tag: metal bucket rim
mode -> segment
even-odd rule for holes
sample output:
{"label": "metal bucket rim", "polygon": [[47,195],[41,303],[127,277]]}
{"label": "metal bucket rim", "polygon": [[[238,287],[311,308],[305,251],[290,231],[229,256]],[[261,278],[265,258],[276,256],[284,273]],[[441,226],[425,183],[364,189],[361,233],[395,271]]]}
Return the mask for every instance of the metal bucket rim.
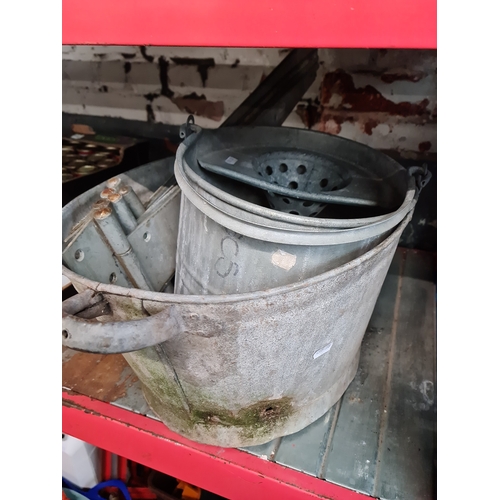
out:
{"label": "metal bucket rim", "polygon": [[[180,144],[176,153],[176,163],[180,162],[187,178],[205,191],[227,204],[269,219],[273,221],[281,221],[298,225],[340,229],[361,227],[385,220],[394,216],[402,209],[409,196],[413,191],[413,199],[416,195],[414,178],[408,174],[409,181],[406,195],[403,201],[396,211],[384,215],[366,218],[350,219],[327,219],[319,217],[314,218],[284,213],[279,211],[257,205],[239,198],[224,191],[208,182],[195,173],[187,163],[185,159],[185,154],[189,148],[196,140],[198,133],[193,133]],[[344,139],[349,142],[381,155],[384,159],[393,163],[395,168],[404,169],[398,162],[386,155],[363,144],[343,138],[334,137],[338,139]],[[322,133],[288,127],[277,127],[281,129],[287,128],[303,132],[308,132],[316,134]],[[272,127],[252,127],[262,129],[275,129]],[[203,130],[198,134],[204,134]],[[330,134],[321,134],[328,136]]]}
{"label": "metal bucket rim", "polygon": [[[401,215],[405,215],[409,212],[416,201],[414,189],[409,189],[403,202],[399,209],[388,214],[382,218],[371,218],[369,223],[365,224],[356,224],[361,219],[349,219],[349,221],[354,223],[344,227],[329,227],[322,225],[311,225],[307,226],[297,223],[292,223],[288,221],[279,221],[275,219],[270,219],[259,213],[257,211],[249,212],[237,206],[228,203],[204,189],[199,184],[194,184],[191,188],[207,203],[211,205],[218,210],[232,217],[268,228],[278,229],[284,231],[302,231],[306,233],[314,233],[339,232],[351,229],[365,228],[377,224],[384,222]],[[188,177],[191,175],[191,171],[182,170],[183,165],[180,164],[181,171]],[[246,213],[248,218],[245,218]]]}
{"label": "metal bucket rim", "polygon": [[180,164],[176,159],[174,169],[177,182],[183,194],[202,214],[221,226],[237,233],[257,240],[279,244],[298,246],[322,246],[341,245],[361,241],[380,236],[394,229],[403,219],[414,203],[414,199],[410,202],[405,211],[401,210],[394,217],[365,226],[341,229],[337,228],[315,232],[308,230],[303,230],[303,226],[297,226],[296,230],[274,227],[269,228],[248,220],[242,219],[226,212],[206,201],[193,187],[186,178]]}
{"label": "metal bucket rim", "polygon": [[296,291],[327,280],[359,266],[373,257],[400,238],[401,234],[413,216],[413,209],[399,224],[395,231],[377,246],[360,256],[338,267],[310,278],[287,285],[258,291],[239,294],[219,295],[191,295],[173,294],[149,291],[109,284],[100,283],[81,276],[62,265],[62,273],[73,283],[79,283],[97,292],[102,292],[120,296],[127,296],[139,299],[163,303],[194,304],[204,303],[208,304],[233,303],[265,298],[288,293]]}

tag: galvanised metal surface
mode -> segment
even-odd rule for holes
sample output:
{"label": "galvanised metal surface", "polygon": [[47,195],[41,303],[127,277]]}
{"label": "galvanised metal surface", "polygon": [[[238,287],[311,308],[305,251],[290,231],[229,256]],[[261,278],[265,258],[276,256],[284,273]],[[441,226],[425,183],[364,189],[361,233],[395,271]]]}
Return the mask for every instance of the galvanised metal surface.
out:
{"label": "galvanised metal surface", "polygon": [[[396,211],[381,216],[363,217],[358,213],[356,218],[342,219],[321,218],[290,214],[262,206],[262,200],[257,191],[253,193],[248,190],[247,195],[244,199],[227,194],[206,182],[189,169],[184,169],[183,164],[178,162],[179,180],[182,184],[184,192],[194,191],[205,202],[203,210],[207,213],[211,210],[214,214],[218,212],[222,215],[214,215],[213,218],[224,216],[264,228],[287,230],[288,235],[297,232],[300,241],[305,233],[345,234],[344,242],[355,241],[382,232],[375,227],[383,225],[388,228],[397,225],[416,204],[416,189],[413,177],[409,178],[409,186],[404,201]],[[354,228],[363,228],[358,231],[348,231]],[[183,181],[184,177],[189,178],[192,182]],[[272,238],[278,238],[277,231]],[[309,237],[309,245],[314,243]],[[290,238],[286,238],[287,242],[291,242]],[[375,233],[371,232],[375,229]]]}
{"label": "galvanised metal surface", "polygon": [[160,349],[150,348],[124,355],[143,384],[144,394],[153,411],[173,430],[196,441],[230,447],[258,444],[298,431],[326,412],[342,395],[356,373],[361,342],[403,227],[401,225],[394,233],[375,249],[339,268],[309,280],[277,289],[245,295],[196,297],[153,293],[94,283],[80,278],[69,272],[64,272],[79,289],[91,285],[106,299],[112,294],[121,299],[122,312],[136,301],[135,311],[139,313],[141,304],[148,311],[161,311],[141,320],[96,324],[85,320],[85,328],[79,329],[77,320],[68,314],[63,320],[63,327],[67,335],[62,344],[79,349],[101,352],[113,352],[113,346],[124,350],[116,336],[133,324],[130,334],[141,330],[151,338],[151,343],[158,343],[160,334],[172,337],[161,344]]}
{"label": "galvanised metal surface", "polygon": [[[369,148],[346,140],[308,131],[270,127],[223,128],[216,131],[198,131],[189,120],[181,134],[191,133],[179,147],[176,157],[175,174],[182,191],[181,213],[179,228],[175,292],[185,294],[226,294],[252,292],[298,282],[339,266],[361,255],[381,242],[406,215],[413,205],[407,202],[409,194],[414,202],[417,194],[411,174],[393,160]],[[335,228],[335,219],[327,219],[331,226],[319,228],[314,225],[315,217],[302,217],[294,226],[275,219],[283,213],[262,207],[268,214],[267,220],[260,224],[252,211],[258,204],[247,201],[258,190],[212,174],[197,165],[201,160],[219,154],[234,163],[239,161],[243,149],[250,169],[254,168],[260,157],[279,148],[286,149],[290,157],[302,158],[304,152],[325,157],[334,165],[340,164],[346,185],[338,193],[353,186],[351,196],[366,182],[370,185],[371,197],[393,209],[378,211],[386,218],[359,227],[340,229]],[[242,208],[227,208],[226,200],[238,199]],[[349,211],[344,208],[344,225],[349,225]],[[211,204],[206,193],[221,198]],[[297,215],[292,211],[288,215],[292,223]],[[303,176],[309,179],[310,173],[304,168]],[[314,165],[304,161],[312,169]],[[247,219],[246,206],[250,211]]]}
{"label": "galvanised metal surface", "polygon": [[131,233],[137,226],[137,220],[130,207],[123,197],[120,193],[114,193],[107,198],[113,205],[113,209],[117,216],[119,220],[121,225],[126,232],[127,235]]}
{"label": "galvanised metal surface", "polygon": [[120,263],[109,247],[101,237],[96,226],[91,219],[88,219],[86,226],[78,237],[68,242],[68,245],[64,247],[62,255],[63,262],[70,268],[81,275],[100,282],[108,282],[110,276],[113,275],[115,283],[120,286],[133,286],[130,279]]}
{"label": "galvanised metal surface", "polygon": [[[136,182],[125,173],[118,178],[111,179],[117,187],[124,188],[126,199],[114,192],[112,188],[102,189],[104,183],[90,190],[70,204],[72,215],[63,221],[65,235],[70,227],[69,236],[65,238],[63,249],[63,262],[73,271],[96,281],[157,291],[162,291],[174,275],[176,243],[174,235],[178,229],[180,191],[177,186],[165,187],[164,192],[145,210],[141,201],[135,192],[128,184],[133,185],[138,190],[145,201],[154,194],[143,185]],[[160,171],[161,184],[169,179],[172,172],[172,164],[166,160],[155,164],[155,169]],[[144,176],[151,173],[151,166],[147,165],[145,169],[141,170]],[[136,215],[130,209],[127,200],[131,199]],[[82,219],[71,227],[69,222],[77,220],[77,216]],[[122,210],[116,210],[119,203],[124,203]]]}
{"label": "galvanised metal surface", "polygon": [[[239,294],[233,287],[231,295],[221,295],[222,289],[215,289],[216,295],[205,296],[208,290],[184,296],[177,292],[187,289],[187,272],[178,272],[175,281],[176,295],[121,287],[89,280],[65,269],[64,272],[81,294],[63,304],[63,344],[77,349],[103,353],[122,352],[142,382],[145,395],[154,411],[174,430],[197,441],[233,447],[263,443],[277,436],[296,432],[326,412],[340,398],[357,370],[361,340],[401,233],[410,218],[410,213],[391,235],[374,248],[338,267],[279,287]],[[239,272],[233,260],[241,239],[238,235],[228,234],[221,242],[221,254],[214,266],[220,277],[232,277]],[[93,194],[87,193],[63,208],[63,226],[68,230],[86,211],[85,202],[93,202]],[[107,303],[112,314],[94,321],[76,315],[96,300]],[[270,259],[272,265],[285,273],[293,266],[294,256],[278,248]],[[211,256],[211,249],[192,244],[192,257],[197,249],[200,271],[205,255]],[[200,219],[182,211],[181,224]],[[179,245],[178,260],[191,256]],[[165,180],[169,179],[169,172],[164,167]],[[176,232],[170,235],[175,243]]]}
{"label": "galvanised metal surface", "polygon": [[[380,243],[390,233],[390,229],[385,229],[382,233],[369,235],[363,239],[361,235],[367,231],[357,230],[358,241],[348,241],[349,233],[329,233],[279,232],[275,229],[262,228],[226,217],[223,213],[205,209],[208,214],[202,212],[199,208],[208,208],[199,203],[195,205],[183,192],[181,202],[181,215],[179,230],[175,289],[176,293],[189,294],[228,294],[253,292],[300,282],[352,261]],[[305,245],[306,236],[315,245]],[[264,240],[267,236],[271,241]]]}
{"label": "galvanised metal surface", "polygon": [[[242,499],[311,498],[315,494],[322,498],[358,498],[375,497],[390,500],[434,500],[436,496],[436,323],[435,255],[398,248],[379,296],[361,347],[360,365],[356,376],[339,402],[323,416],[299,432],[264,444],[238,450],[201,445],[182,438],[160,424],[142,396],[140,383],[121,356],[89,354],[63,348],[63,431],[124,456],[229,498]],[[272,489],[278,476],[281,480],[278,489]],[[291,485],[297,488],[297,498],[290,490]],[[223,461],[223,467],[218,469],[218,460]],[[244,483],[244,489],[234,486]]]}
{"label": "galvanised metal surface", "polygon": [[136,219],[142,216],[145,211],[145,209],[141,202],[133,190],[132,190],[127,186],[120,187],[118,192],[123,196],[134,215]]}
{"label": "galvanised metal surface", "polygon": [[238,160],[240,152],[251,160],[249,167],[255,168],[253,164],[258,156],[269,151],[286,150],[289,156],[296,154],[298,158],[304,153],[314,153],[334,164],[340,164],[345,172],[346,181],[342,186],[342,191],[348,191],[352,197],[353,191],[368,191],[364,185],[370,184],[369,191],[378,201],[385,200],[384,205],[391,206],[398,213],[403,210],[409,211],[408,200],[416,197],[414,179],[398,162],[376,150],[355,142],[321,133],[281,127],[268,127],[222,128],[215,131],[206,131],[192,125],[188,122],[181,131],[190,129],[194,132],[178,148],[176,159],[179,166],[193,185],[212,195],[227,204],[269,219],[269,223],[275,221],[286,222],[307,227],[340,228],[349,228],[363,226],[391,218],[395,214],[389,210],[357,207],[329,206],[321,218],[301,216],[269,208],[264,194],[241,183],[211,174],[198,165],[208,155],[214,155],[216,151],[227,152],[226,161],[234,162]]}
{"label": "galvanised metal surface", "polygon": [[180,207],[180,189],[176,186],[171,186],[152,204],[148,205],[148,209],[137,219],[137,226],[128,238],[134,251],[140,258],[142,267],[153,285],[151,289],[155,291],[161,291],[172,278],[175,270],[176,239],[171,237],[177,233]]}
{"label": "galvanised metal surface", "polygon": [[[101,322],[76,317],[78,308],[72,304],[63,313],[63,345],[93,352],[122,352],[140,350],[126,354],[126,358],[143,384],[144,393],[151,407],[170,428],[196,441],[233,447],[263,443],[275,437],[296,432],[324,414],[341,396],[356,373],[361,341],[401,233],[410,216],[380,245],[341,267],[298,283],[264,291],[237,295],[187,296],[130,289],[88,280],[63,268],[64,273],[82,293],[86,288],[89,302],[96,292],[109,304],[113,315],[101,317]],[[63,211],[63,219],[72,219],[71,203]],[[78,198],[73,205],[80,206]]]}
{"label": "galvanised metal surface", "polygon": [[[113,254],[120,263],[131,281],[134,287],[138,288],[151,290],[152,286],[145,274],[135,253],[131,248],[130,243],[122,229],[121,220],[115,215],[110,207],[94,212],[94,218],[100,231],[109,245]],[[116,279],[112,274],[109,281],[113,283]]]}
{"label": "galvanised metal surface", "polygon": [[202,156],[198,156],[198,164],[206,170],[264,190],[271,208],[276,210],[277,195],[281,195],[283,203],[277,210],[296,215],[317,216],[320,212],[319,208],[324,208],[328,203],[379,207],[389,202],[388,209],[394,209],[393,200],[384,200],[379,191],[384,179],[366,177],[353,182],[349,169],[350,165],[343,165],[340,161],[317,154],[292,148],[275,147],[258,148],[253,145],[243,148],[236,144],[234,148],[216,149]]}

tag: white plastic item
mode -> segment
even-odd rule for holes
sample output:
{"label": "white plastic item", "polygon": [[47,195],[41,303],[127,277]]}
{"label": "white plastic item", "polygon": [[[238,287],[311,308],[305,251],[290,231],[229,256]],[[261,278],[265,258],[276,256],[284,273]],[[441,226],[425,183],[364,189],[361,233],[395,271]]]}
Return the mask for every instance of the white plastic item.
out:
{"label": "white plastic item", "polygon": [[98,448],[90,444],[66,434],[62,434],[62,476],[69,481],[80,488],[91,488],[100,482],[100,464]]}

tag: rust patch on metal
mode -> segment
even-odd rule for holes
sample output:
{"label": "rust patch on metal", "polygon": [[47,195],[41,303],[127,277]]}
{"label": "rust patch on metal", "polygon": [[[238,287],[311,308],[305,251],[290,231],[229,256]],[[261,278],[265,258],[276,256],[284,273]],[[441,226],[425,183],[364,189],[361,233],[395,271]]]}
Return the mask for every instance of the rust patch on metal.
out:
{"label": "rust patch on metal", "polygon": [[203,94],[200,96],[194,93],[188,95],[179,97],[172,97],[171,100],[181,111],[198,116],[206,117],[215,121],[220,121],[224,115],[224,103],[221,101],[208,101]]}
{"label": "rust patch on metal", "polygon": [[429,100],[425,99],[418,103],[402,102],[396,103],[384,97],[377,89],[370,85],[363,87],[356,88],[351,75],[340,69],[326,74],[323,80],[320,91],[320,102],[322,106],[329,106],[332,96],[337,94],[341,99],[340,105],[334,106],[334,109],[344,109],[354,111],[362,111],[381,112],[405,117],[416,115],[423,115],[428,113],[427,107],[429,104]]}
{"label": "rust patch on metal", "polygon": [[305,105],[301,104],[297,106],[296,111],[299,116],[306,127],[310,129],[314,128],[322,132],[326,132],[335,135],[339,134],[342,129],[342,124],[347,121],[354,122],[354,117],[344,113],[336,113],[332,108],[328,108],[315,103],[310,102]]}
{"label": "rust patch on metal", "polygon": [[99,208],[95,210],[93,215],[95,219],[100,220],[102,220],[110,216],[112,212],[112,210],[109,206],[107,207]]}
{"label": "rust patch on metal", "polygon": [[364,124],[364,132],[368,135],[372,135],[372,130],[380,123],[375,120],[371,119],[368,119]]}
{"label": "rust patch on metal", "polygon": [[308,128],[335,135],[337,135],[341,132],[343,124],[347,122],[354,124],[356,122],[367,135],[372,135],[372,130],[381,123],[380,118],[376,113],[353,113],[343,110],[337,110],[331,107],[326,107],[308,104],[309,105],[298,105],[296,111],[297,113]]}
{"label": "rust patch on metal", "polygon": [[426,152],[430,150],[432,145],[430,141],[427,141],[419,143],[418,147],[420,152]]}
{"label": "rust patch on metal", "polygon": [[90,126],[83,124],[74,124],[71,126],[73,133],[77,134],[90,135],[94,135],[97,133]]}
{"label": "rust patch on metal", "polygon": [[121,200],[122,199],[122,195],[119,193],[115,192],[110,194],[109,193],[108,199],[111,203],[115,203]]}
{"label": "rust patch on metal", "polygon": [[296,109],[296,112],[299,116],[306,127],[310,129],[319,121],[321,116],[321,112],[323,108],[318,105],[320,104],[309,102],[306,104],[299,104]]}
{"label": "rust patch on metal", "polygon": [[[419,124],[423,124],[436,119],[435,110],[428,110],[429,100],[425,99],[418,103],[403,102],[396,103],[386,98],[376,89],[370,85],[356,88],[351,75],[341,69],[325,75],[320,90],[320,98],[314,101],[309,100],[298,105],[296,111],[304,124],[308,128],[335,135],[340,133],[345,122],[356,123],[366,135],[372,135],[373,129],[381,123],[397,120]],[[389,79],[421,78],[421,75],[404,75],[400,73],[392,75],[384,75]]]}
{"label": "rust patch on metal", "polygon": [[107,187],[113,189],[117,189],[115,188],[121,184],[121,182],[122,182],[120,177],[113,177],[107,181]]}
{"label": "rust patch on metal", "polygon": [[102,192],[100,193],[100,197],[103,199],[108,199],[109,195],[115,193],[115,190],[111,188],[107,187],[108,188],[104,188]]}
{"label": "rust patch on metal", "polygon": [[101,210],[104,208],[105,208],[109,207],[110,203],[108,199],[101,199],[97,201],[92,206],[94,210]]}
{"label": "rust patch on metal", "polygon": [[125,396],[128,388],[132,385],[137,382],[137,378],[121,354],[112,355],[106,355],[77,352],[63,364],[62,367],[62,383],[63,387],[81,394],[106,402],[112,402]]}
{"label": "rust patch on metal", "polygon": [[337,135],[341,133],[342,128],[341,124],[334,120],[327,120],[329,121],[321,122],[320,126],[318,130],[322,132],[328,133],[332,135]]}

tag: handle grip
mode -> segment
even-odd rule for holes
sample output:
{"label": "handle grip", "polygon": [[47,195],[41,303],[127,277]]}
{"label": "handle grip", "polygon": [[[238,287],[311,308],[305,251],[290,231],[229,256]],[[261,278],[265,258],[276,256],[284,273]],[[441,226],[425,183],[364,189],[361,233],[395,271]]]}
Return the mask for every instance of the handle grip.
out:
{"label": "handle grip", "polygon": [[83,292],[67,299],[62,304],[62,344],[70,348],[87,352],[106,354],[131,352],[155,345],[170,339],[181,332],[179,318],[176,305],[170,305],[157,314],[137,320],[114,322],[101,322],[76,316],[76,314],[102,301],[102,297],[94,291],[88,289]]}

